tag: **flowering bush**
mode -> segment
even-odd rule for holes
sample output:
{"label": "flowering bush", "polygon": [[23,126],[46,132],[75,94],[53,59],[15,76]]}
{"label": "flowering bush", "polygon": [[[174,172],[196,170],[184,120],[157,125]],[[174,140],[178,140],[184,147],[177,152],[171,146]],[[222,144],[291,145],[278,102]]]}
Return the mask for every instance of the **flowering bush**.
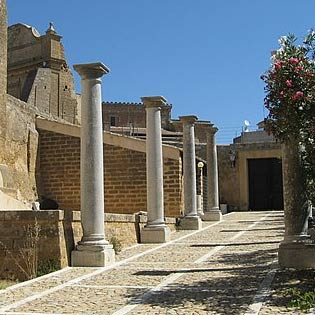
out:
{"label": "flowering bush", "polygon": [[286,36],[279,38],[280,49],[273,53],[271,67],[262,78],[266,84],[265,88],[266,96],[264,101],[265,105],[269,112],[266,122],[266,128],[278,139],[282,142],[286,142],[293,138],[297,139],[301,146],[301,154],[302,166],[304,171],[307,195],[315,206],[315,64],[314,60],[315,54],[315,33],[312,29],[304,40],[302,45],[296,45],[297,38],[293,35]]}

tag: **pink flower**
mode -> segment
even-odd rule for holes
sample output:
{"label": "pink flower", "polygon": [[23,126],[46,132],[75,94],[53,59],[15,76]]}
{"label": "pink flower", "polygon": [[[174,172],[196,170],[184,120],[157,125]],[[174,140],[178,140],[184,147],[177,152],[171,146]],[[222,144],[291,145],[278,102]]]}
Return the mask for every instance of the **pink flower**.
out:
{"label": "pink flower", "polygon": [[284,98],[284,91],[281,91],[280,94],[280,98]]}
{"label": "pink flower", "polygon": [[297,58],[291,57],[289,60],[290,63],[293,64],[297,64],[299,61]]}
{"label": "pink flower", "polygon": [[277,62],[274,64],[275,68],[275,69],[279,70],[277,69],[281,69],[282,65],[282,62],[280,61],[278,62]]}
{"label": "pink flower", "polygon": [[304,93],[303,95],[303,92],[299,91],[298,90],[292,98],[294,101],[298,100],[303,97]]}
{"label": "pink flower", "polygon": [[298,66],[295,68],[295,72],[299,72],[303,70],[304,69],[300,66]]}
{"label": "pink flower", "polygon": [[288,87],[292,87],[292,80],[286,80],[286,84]]}

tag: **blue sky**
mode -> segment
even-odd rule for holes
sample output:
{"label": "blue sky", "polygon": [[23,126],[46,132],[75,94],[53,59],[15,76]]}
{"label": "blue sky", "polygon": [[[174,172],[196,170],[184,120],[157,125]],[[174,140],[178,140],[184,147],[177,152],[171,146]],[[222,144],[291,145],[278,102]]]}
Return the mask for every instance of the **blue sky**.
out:
{"label": "blue sky", "polygon": [[[233,136],[239,133],[246,119],[252,123],[251,130],[255,129],[255,124],[263,119],[267,112],[263,110],[264,85],[259,76],[269,68],[271,51],[278,48],[278,37],[292,33],[300,37],[304,36],[310,28],[315,27],[315,0],[296,1],[290,0],[97,0],[90,1],[82,0],[7,0],[8,6],[9,24],[24,23],[34,26],[41,34],[45,32],[50,21],[54,22],[56,31],[62,36],[69,65],[99,61],[103,61],[112,71],[103,80],[103,100],[111,101],[139,102],[141,96],[162,95],[173,105],[173,118],[183,115],[195,114],[202,120],[211,120],[220,130],[217,137],[218,143],[230,142]],[[75,75],[77,92],[80,90],[79,77]]]}

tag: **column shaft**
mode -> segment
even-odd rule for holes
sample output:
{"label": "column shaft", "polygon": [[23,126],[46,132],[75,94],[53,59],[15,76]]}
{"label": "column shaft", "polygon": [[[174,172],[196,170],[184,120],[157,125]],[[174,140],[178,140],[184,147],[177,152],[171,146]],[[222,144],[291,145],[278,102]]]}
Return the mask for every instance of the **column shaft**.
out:
{"label": "column shaft", "polygon": [[208,210],[219,210],[219,201],[218,178],[217,156],[217,152],[215,140],[215,135],[216,134],[208,132],[207,143],[207,178],[208,182],[207,199],[207,206]]}
{"label": "column shaft", "polygon": [[164,205],[163,182],[163,163],[162,146],[161,123],[161,107],[167,102],[162,96],[141,97],[146,109],[146,157],[147,179],[147,215],[148,213],[147,223],[140,233],[141,241],[143,243],[162,243],[170,240],[170,229],[166,226],[164,216]]}
{"label": "column shaft", "polygon": [[102,116],[101,107],[99,103],[101,99],[101,79],[82,79],[82,107],[81,112],[82,114],[81,129],[81,215],[83,234],[82,242],[89,241],[99,241],[104,244],[104,208],[103,149]]}
{"label": "column shaft", "polygon": [[164,206],[163,183],[163,168],[162,147],[161,126],[160,107],[146,107],[146,116],[147,136],[146,149],[147,185],[147,198],[148,220],[148,225],[156,225],[165,224],[164,219]]}
{"label": "column shaft", "polygon": [[180,221],[180,229],[188,229],[197,230],[201,228],[201,220],[197,212],[197,200],[196,177],[196,166],[195,145],[195,141],[194,124],[197,119],[197,116],[181,116],[180,119],[183,124],[183,163],[184,175],[183,173],[184,181],[184,217]]}
{"label": "column shaft", "polygon": [[199,216],[200,216],[204,215],[203,208],[203,168],[204,164],[203,162],[199,162],[198,165],[197,184],[198,182],[197,189],[197,212]]}
{"label": "column shaft", "polygon": [[81,223],[83,231],[83,235],[81,240],[72,253],[72,266],[78,266],[93,267],[104,266],[113,262],[115,258],[113,248],[105,239],[104,218],[104,197],[103,144],[102,118],[101,103],[101,77],[110,71],[107,67],[100,63],[75,65],[75,69],[81,76],[82,91],[81,112],[82,116],[81,121],[81,154],[80,158],[81,194]]}
{"label": "column shaft", "polygon": [[282,145],[282,155],[283,177],[283,191],[284,197],[285,219],[285,241],[299,240],[307,235],[307,226],[309,214],[308,204],[303,182],[301,164],[299,146],[298,141],[292,141],[289,143]]}
{"label": "column shaft", "polygon": [[219,207],[219,198],[218,175],[217,152],[215,137],[215,133],[217,132],[217,128],[213,127],[213,125],[209,125],[209,128],[207,132],[207,209],[202,217],[203,220],[208,221],[220,221],[222,218],[222,214]]}
{"label": "column shaft", "polygon": [[284,240],[280,243],[278,255],[279,264],[281,268],[293,268],[300,269],[315,268],[315,244],[310,242],[310,237],[307,233],[309,212],[307,198],[305,193],[303,175],[302,176],[300,147],[298,142],[296,139],[292,139],[282,146],[283,185],[284,197],[285,234]]}
{"label": "column shaft", "polygon": [[195,148],[194,129],[194,125],[191,123],[184,123],[183,130],[183,155],[184,177],[184,212],[185,216],[197,216],[196,182],[196,168]]}

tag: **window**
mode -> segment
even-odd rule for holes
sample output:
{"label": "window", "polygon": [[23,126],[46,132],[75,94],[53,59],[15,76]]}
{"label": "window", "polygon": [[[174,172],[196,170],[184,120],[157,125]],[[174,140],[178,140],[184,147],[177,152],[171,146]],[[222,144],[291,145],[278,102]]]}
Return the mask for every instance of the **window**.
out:
{"label": "window", "polygon": [[116,116],[110,116],[110,126],[117,126],[117,124],[119,120],[120,119]]}

